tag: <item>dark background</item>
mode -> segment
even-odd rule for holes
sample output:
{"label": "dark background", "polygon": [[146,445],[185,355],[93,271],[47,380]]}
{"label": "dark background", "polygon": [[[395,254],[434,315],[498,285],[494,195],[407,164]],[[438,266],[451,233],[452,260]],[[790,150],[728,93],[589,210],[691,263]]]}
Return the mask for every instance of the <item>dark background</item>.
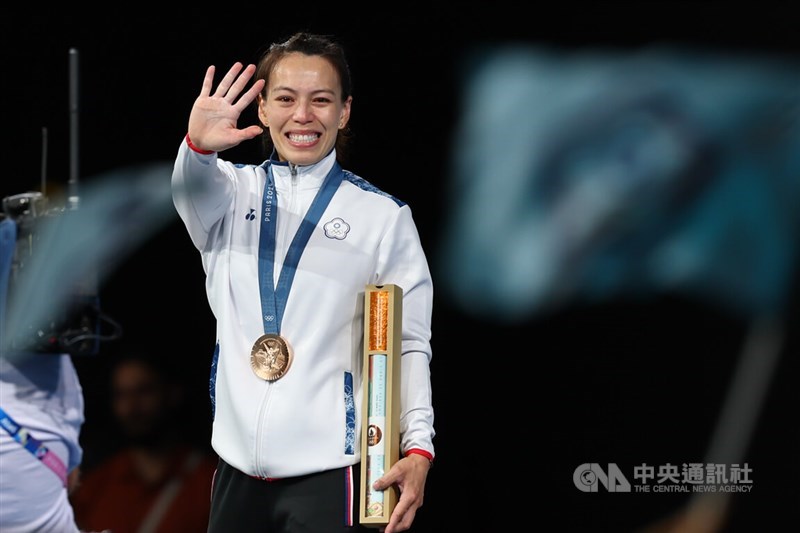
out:
{"label": "dark background", "polygon": [[[6,174],[0,181],[3,196],[40,189],[43,127],[48,128],[47,190],[54,195],[65,188],[69,175],[68,51],[74,46],[80,53],[79,176],[83,184],[114,169],[172,160],[186,130],[189,112],[209,63],[223,70],[235,61],[254,62],[264,46],[300,29],[333,34],[346,45],[355,81],[351,126],[355,133],[350,169],[410,204],[436,277],[447,275],[438,269],[439,232],[450,200],[446,194],[451,158],[451,134],[459,119],[460,89],[468,51],[500,43],[521,42],[581,49],[604,47],[629,49],[668,42],[742,53],[799,54],[800,37],[789,2],[733,4],[716,2],[560,2],[556,5],[486,2],[466,4],[404,3],[359,7],[341,2],[324,11],[305,3],[222,6],[222,12],[183,3],[164,12],[133,4],[99,6],[108,9],[32,8],[24,6],[2,20],[2,135]],[[616,463],[628,471],[636,464],[701,462],[749,321],[681,295],[661,295],[643,300],[572,306],[513,325],[472,317],[441,295],[434,304],[432,372],[438,455],[414,531],[507,531],[556,523],[559,531],[629,531],[653,522],[678,509],[685,501],[681,495],[581,494],[572,483],[573,470],[583,462]],[[87,469],[114,447],[105,388],[109,356],[131,344],[143,344],[177,363],[193,398],[184,424],[197,442],[208,444],[208,366],[215,337],[199,258],[177,216],[111,273],[101,286],[102,308],[125,328],[122,339],[102,345],[99,355],[75,358],[87,401],[83,439]],[[754,492],[735,497],[730,531],[746,531],[790,521],[797,496],[796,338],[791,333],[748,455],[754,478]],[[263,160],[258,142],[227,152],[226,159],[251,162]],[[490,339],[489,352],[476,353],[476,341]],[[795,305],[791,307],[788,324],[795,324]]]}

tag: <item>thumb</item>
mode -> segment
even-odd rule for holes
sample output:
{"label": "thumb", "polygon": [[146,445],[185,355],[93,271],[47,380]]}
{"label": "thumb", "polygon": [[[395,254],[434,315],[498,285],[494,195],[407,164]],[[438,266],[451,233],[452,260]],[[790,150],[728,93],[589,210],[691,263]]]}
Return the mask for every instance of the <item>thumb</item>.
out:
{"label": "thumb", "polygon": [[257,125],[252,125],[242,129],[241,132],[244,139],[250,139],[254,138],[263,133],[264,129]]}
{"label": "thumb", "polygon": [[384,490],[394,484],[396,480],[396,476],[390,471],[376,480],[373,484],[373,489],[378,490]]}

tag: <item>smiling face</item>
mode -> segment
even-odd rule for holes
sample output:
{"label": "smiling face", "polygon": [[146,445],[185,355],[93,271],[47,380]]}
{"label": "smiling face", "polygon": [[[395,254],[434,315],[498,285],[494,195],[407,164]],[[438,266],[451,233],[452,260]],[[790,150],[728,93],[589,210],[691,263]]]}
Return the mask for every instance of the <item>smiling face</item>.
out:
{"label": "smiling face", "polygon": [[294,52],[286,55],[277,63],[269,76],[268,83],[258,102],[258,115],[263,124],[268,126],[271,139],[281,161],[288,161],[298,165],[310,165],[318,162],[334,148],[339,130],[345,127],[349,119],[352,97],[342,101],[341,83],[337,72],[328,60],[322,57]]}

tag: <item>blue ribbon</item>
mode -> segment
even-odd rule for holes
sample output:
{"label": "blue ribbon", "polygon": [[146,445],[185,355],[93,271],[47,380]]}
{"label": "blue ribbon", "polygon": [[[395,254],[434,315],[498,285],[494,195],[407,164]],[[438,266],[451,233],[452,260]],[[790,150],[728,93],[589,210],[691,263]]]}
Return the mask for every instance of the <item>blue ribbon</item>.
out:
{"label": "blue ribbon", "polygon": [[275,257],[277,218],[278,210],[272,164],[269,165],[264,191],[258,261],[259,283],[264,330],[265,334],[280,334],[280,327],[289,294],[300,258],[313,231],[342,181],[345,174],[337,161],[328,173],[300,225],[290,245],[276,287],[273,274]]}

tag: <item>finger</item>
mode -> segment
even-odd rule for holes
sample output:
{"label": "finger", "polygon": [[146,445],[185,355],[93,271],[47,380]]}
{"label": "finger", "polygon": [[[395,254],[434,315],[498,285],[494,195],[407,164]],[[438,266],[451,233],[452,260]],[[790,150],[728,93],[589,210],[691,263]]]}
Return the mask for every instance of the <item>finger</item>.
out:
{"label": "finger", "polygon": [[264,129],[259,126],[253,125],[248,127],[241,130],[241,133],[244,139],[245,140],[254,138],[263,133]]}
{"label": "finger", "polygon": [[215,97],[224,97],[227,93],[243,66],[241,62],[236,62],[227,73],[220,82],[214,94]]}
{"label": "finger", "polygon": [[226,95],[226,100],[232,103],[245,87],[255,71],[255,65],[250,64],[244,69],[231,86]]}
{"label": "finger", "polygon": [[403,509],[398,505],[393,512],[387,525],[386,529],[386,533],[394,533],[408,530],[413,522],[413,519],[415,515],[414,511],[410,509]]}
{"label": "finger", "polygon": [[401,496],[398,501],[396,506],[392,514],[392,518],[398,518],[398,521],[402,522],[403,518],[410,509],[410,503],[405,499]]}
{"label": "finger", "polygon": [[391,531],[404,531],[410,528],[415,518],[416,510],[408,506],[402,509],[398,503],[398,506],[392,514],[390,520],[390,524],[387,525],[387,529],[391,528]]}
{"label": "finger", "polygon": [[384,490],[394,484],[402,480],[402,469],[396,464],[386,472],[373,483],[373,488],[377,490]]}
{"label": "finger", "polygon": [[376,480],[373,484],[373,489],[378,490],[384,490],[390,486],[391,482],[389,481],[387,476],[383,476]]}
{"label": "finger", "polygon": [[200,96],[209,96],[210,94],[213,83],[213,79],[215,71],[215,67],[212,65],[207,68],[203,82],[201,90]]}
{"label": "finger", "polygon": [[234,106],[237,111],[241,113],[250,103],[254,101],[263,88],[265,84],[265,80],[261,79],[256,81],[253,85],[238,101]]}

